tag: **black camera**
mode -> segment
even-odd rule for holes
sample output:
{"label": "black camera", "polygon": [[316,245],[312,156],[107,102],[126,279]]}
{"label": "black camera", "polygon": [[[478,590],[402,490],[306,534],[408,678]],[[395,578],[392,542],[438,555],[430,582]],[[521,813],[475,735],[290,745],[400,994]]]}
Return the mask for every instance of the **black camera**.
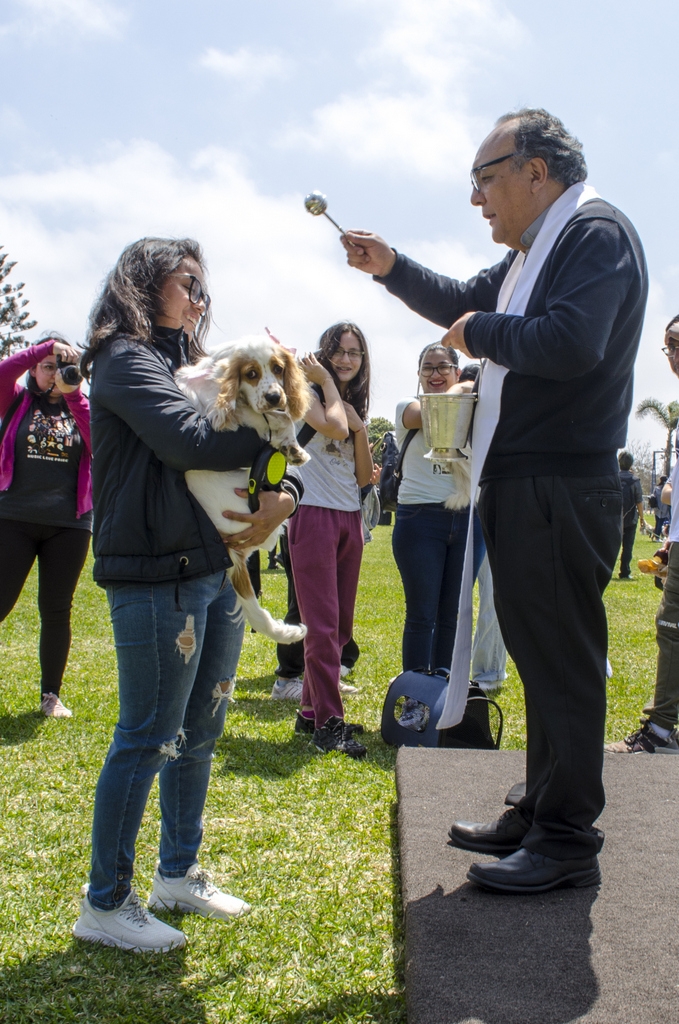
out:
{"label": "black camera", "polygon": [[76,365],[69,363],[64,363],[61,356],[57,354],[56,361],[57,369],[61,371],[62,381],[69,386],[76,386],[80,384],[83,378]]}

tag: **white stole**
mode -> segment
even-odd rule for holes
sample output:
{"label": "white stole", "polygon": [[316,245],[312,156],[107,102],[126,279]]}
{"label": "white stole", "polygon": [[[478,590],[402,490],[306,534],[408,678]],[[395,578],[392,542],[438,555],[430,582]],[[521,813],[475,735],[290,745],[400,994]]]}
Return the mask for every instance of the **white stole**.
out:
{"label": "white stole", "polygon": [[[483,368],[473,427],[470,513],[460,597],[456,637],[445,704],[436,729],[450,728],[463,719],[468,693],[472,638],[473,544],[473,509],[475,497],[488,451],[499,420],[502,388],[508,369],[487,360]],[[509,270],[499,292],[496,312],[519,316],[523,315],[540,272],[559,235],[581,205],[598,197],[594,188],[581,182],[567,188],[552,205],[528,254],[519,253]]]}

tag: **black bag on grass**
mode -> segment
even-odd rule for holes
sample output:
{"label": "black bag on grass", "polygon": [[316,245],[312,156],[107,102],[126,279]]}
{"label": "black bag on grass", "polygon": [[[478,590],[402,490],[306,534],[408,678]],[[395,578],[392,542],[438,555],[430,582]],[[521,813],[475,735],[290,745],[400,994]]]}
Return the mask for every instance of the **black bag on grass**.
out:
{"label": "black bag on grass", "polygon": [[[390,745],[499,749],[503,730],[503,716],[501,708],[477,686],[470,684],[464,717],[458,726],[437,731],[436,726],[444,707],[449,675],[443,668],[431,673],[422,669],[402,673],[391,682],[383,707],[381,726],[381,734],[384,741]],[[403,705],[408,698],[419,703],[421,715],[415,727],[402,725]]]}

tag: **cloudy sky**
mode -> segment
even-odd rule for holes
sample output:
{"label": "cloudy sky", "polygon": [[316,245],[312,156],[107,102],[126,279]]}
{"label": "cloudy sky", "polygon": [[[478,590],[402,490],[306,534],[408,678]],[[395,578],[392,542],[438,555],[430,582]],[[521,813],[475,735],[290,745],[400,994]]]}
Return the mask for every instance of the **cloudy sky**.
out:
{"label": "cloudy sky", "polygon": [[[503,258],[479,212],[469,205],[468,173],[475,150],[499,114],[521,105],[544,106],[560,116],[584,143],[592,185],[633,219],[646,247],[653,287],[638,366],[635,401],[651,394],[667,402],[678,394],[660,351],[663,325],[679,310],[676,193],[679,97],[674,69],[679,6],[666,0],[570,0],[569,4],[532,5],[511,0],[253,0],[1,0],[0,49],[3,88],[0,97],[0,241],[19,264],[12,277],[23,280],[39,328],[61,330],[78,343],[84,336],[87,314],[101,281],[124,245],[145,234],[194,235],[203,245],[208,259],[216,322],[211,343],[270,327],[285,343],[308,350],[327,325],[344,316],[359,322],[371,341],[375,371],[372,413],[392,418],[396,401],[414,387],[416,353],[441,330],[414,316],[365,275],[348,269],[332,226],[305,213],[302,197],[313,188],[328,193],[330,213],[344,226],[375,229],[395,247],[451,276],[464,277]],[[632,417],[629,436],[661,447],[662,432]]]}

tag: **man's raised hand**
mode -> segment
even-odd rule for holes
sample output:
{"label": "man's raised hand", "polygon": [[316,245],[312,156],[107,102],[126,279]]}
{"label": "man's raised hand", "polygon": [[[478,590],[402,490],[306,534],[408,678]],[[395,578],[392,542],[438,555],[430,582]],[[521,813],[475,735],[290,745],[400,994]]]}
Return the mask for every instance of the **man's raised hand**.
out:
{"label": "man's raised hand", "polygon": [[366,273],[380,277],[388,275],[393,268],[396,258],[396,254],[380,236],[370,232],[359,230],[347,231],[340,239],[347,253],[347,261],[349,265]]}

